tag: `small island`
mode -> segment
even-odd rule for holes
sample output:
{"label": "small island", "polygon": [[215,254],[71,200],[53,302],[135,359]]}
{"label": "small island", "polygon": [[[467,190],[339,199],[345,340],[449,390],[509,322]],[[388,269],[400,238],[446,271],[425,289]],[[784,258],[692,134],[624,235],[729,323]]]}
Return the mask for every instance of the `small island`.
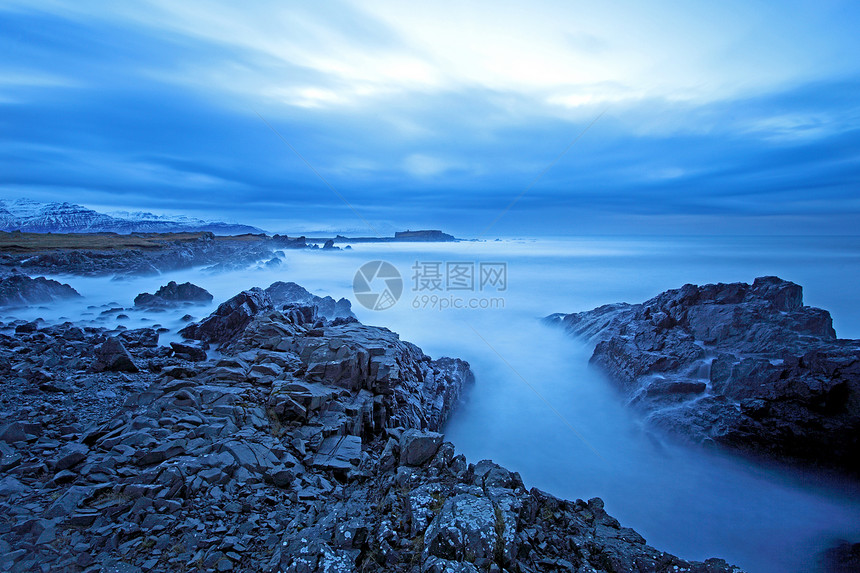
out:
{"label": "small island", "polygon": [[323,243],[330,241],[334,244],[339,243],[360,243],[383,242],[455,242],[460,240],[449,234],[445,233],[440,230],[417,230],[415,231],[407,230],[395,232],[394,237],[383,237],[379,236],[371,237],[366,236],[360,237],[349,237],[339,234],[334,237],[305,237],[304,240],[308,243],[312,244]]}

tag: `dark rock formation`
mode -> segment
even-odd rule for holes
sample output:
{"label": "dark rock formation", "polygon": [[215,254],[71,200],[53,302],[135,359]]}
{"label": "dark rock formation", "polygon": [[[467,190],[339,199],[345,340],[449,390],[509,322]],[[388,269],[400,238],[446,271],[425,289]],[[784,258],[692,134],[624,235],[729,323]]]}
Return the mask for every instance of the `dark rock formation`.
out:
{"label": "dark rock formation", "polygon": [[23,306],[47,303],[57,300],[80,297],[79,293],[69,285],[43,277],[32,278],[22,274],[13,274],[0,279],[0,306]]}
{"label": "dark rock formation", "polygon": [[258,286],[237,295],[220,305],[214,313],[199,323],[193,323],[180,330],[180,334],[187,338],[209,342],[222,343],[230,340],[240,333],[257,313],[273,308],[273,304],[268,294]]}
{"label": "dark rock formation", "polygon": [[[0,371],[16,357],[16,373],[7,372],[0,400],[2,471],[0,478],[0,569],[20,571],[231,571],[337,572],[362,571],[491,571],[521,573],[544,571],[738,571],[718,559],[693,564],[649,547],[643,538],[605,513],[600,499],[570,502],[524,486],[519,475],[488,461],[470,464],[436,433],[472,377],[468,364],[456,359],[431,359],[392,332],[351,321],[319,325],[294,306],[282,311],[261,304],[259,288],[238,295],[219,320],[252,303],[262,310],[213,332],[231,334],[219,360],[189,363],[166,348],[129,344],[128,351],[141,370],[135,373],[79,374],[92,360],[92,345],[105,343],[106,331],[60,325],[0,338]],[[71,380],[72,394],[34,392],[22,373],[49,368],[52,376]]]}
{"label": "dark rock formation", "polygon": [[447,242],[456,240],[454,236],[444,233],[439,230],[427,230],[409,231],[396,232],[394,237],[396,241],[438,242]]}
{"label": "dark rock formation", "polygon": [[645,412],[650,423],[700,442],[712,442],[749,452],[833,466],[857,473],[860,465],[860,361],[860,341],[837,339],[828,311],[803,306],[801,286],[775,277],[760,277],[750,284],[687,285],[661,294],[643,304],[612,304],[586,312],[548,317],[551,322],[558,322],[569,332],[596,343],[591,362],[607,372],[633,405]]}
{"label": "dark rock formation", "polygon": [[356,318],[351,309],[351,302],[344,297],[336,301],[330,296],[321,297],[314,295],[299,285],[293,282],[284,282],[278,281],[269,286],[266,290],[275,305],[288,305],[292,304],[303,305],[313,305],[317,307],[317,314],[328,319],[343,318]]}
{"label": "dark rock formation", "polygon": [[201,346],[175,342],[171,342],[170,344],[175,356],[189,361],[196,362],[202,361],[207,359],[207,354],[205,349]]}
{"label": "dark rock formation", "polygon": [[136,372],[139,370],[128,351],[122,343],[117,337],[110,337],[103,343],[95,348],[94,354],[96,359],[92,369],[97,372],[104,371],[117,371]]}
{"label": "dark rock formation", "polygon": [[134,300],[134,304],[138,307],[159,307],[170,306],[185,302],[196,303],[208,303],[212,301],[213,297],[209,292],[204,289],[189,282],[178,284],[174,281],[170,281],[167,285],[160,287],[154,294],[144,293],[139,294]]}
{"label": "dark rock formation", "polygon": [[821,558],[822,569],[828,573],[855,573],[860,570],[860,543],[852,543],[842,540],[835,546],[824,553]]}
{"label": "dark rock formation", "polygon": [[308,247],[305,236],[295,237],[290,237],[283,235],[276,234],[272,236],[272,245],[279,248],[298,249],[303,249]]}
{"label": "dark rock formation", "polygon": [[308,322],[313,322],[317,316],[333,319],[341,318],[354,319],[349,301],[343,298],[337,301],[330,297],[320,297],[313,295],[302,287],[294,283],[276,282],[264,290],[257,287],[243,292],[221,304],[213,314],[198,323],[191,323],[179,332],[185,338],[215,343],[225,343],[230,341],[247,326],[253,317],[259,313],[272,310],[278,307],[303,314]]}

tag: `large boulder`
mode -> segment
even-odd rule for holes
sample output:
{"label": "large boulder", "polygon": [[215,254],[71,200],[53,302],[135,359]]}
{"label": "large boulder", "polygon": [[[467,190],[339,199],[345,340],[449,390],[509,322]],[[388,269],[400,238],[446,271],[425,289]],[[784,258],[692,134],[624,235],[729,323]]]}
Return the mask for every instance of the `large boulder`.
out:
{"label": "large boulder", "polygon": [[176,357],[195,362],[202,361],[207,359],[207,354],[205,349],[198,345],[188,344],[173,341],[169,343]]}
{"label": "large boulder", "polygon": [[120,340],[116,337],[109,337],[106,341],[94,349],[95,361],[93,365],[93,370],[98,372],[103,371],[113,371],[136,372],[139,370],[132,357]]}
{"label": "large boulder", "polygon": [[0,306],[23,306],[48,303],[58,300],[76,298],[82,296],[73,288],[67,284],[43,277],[32,278],[22,274],[14,274],[0,279]]}
{"label": "large boulder", "polygon": [[494,504],[487,497],[465,493],[446,500],[439,514],[430,525],[425,534],[425,546],[428,554],[447,560],[473,562],[479,559],[486,560],[493,560],[497,541],[496,514]]}
{"label": "large boulder", "polygon": [[254,288],[242,292],[223,303],[210,316],[198,323],[193,323],[180,330],[180,334],[186,338],[210,342],[222,343],[229,341],[241,333],[258,313],[273,308],[272,300],[266,292],[258,287]]}
{"label": "large boulder", "polygon": [[400,441],[400,459],[402,464],[407,465],[416,466],[424,464],[434,456],[442,443],[443,435],[439,433],[422,431],[415,429],[409,429],[402,434]]}
{"label": "large boulder", "polygon": [[317,315],[328,319],[343,318],[356,318],[352,312],[350,301],[344,298],[336,300],[330,296],[320,297],[311,293],[296,283],[278,281],[269,286],[266,291],[276,306],[293,305],[312,305],[317,307]]}
{"label": "large boulder", "polygon": [[205,304],[211,302],[213,297],[209,292],[204,289],[189,282],[178,284],[174,281],[170,281],[168,284],[161,287],[153,294],[147,293],[142,293],[135,297],[134,302],[135,306],[140,307],[159,307],[175,305],[184,302]]}
{"label": "large boulder", "polygon": [[607,305],[587,312],[547,317],[549,322],[562,325],[569,333],[586,338],[596,345],[591,362],[606,371],[635,407],[643,411],[650,424],[698,442],[713,443],[758,454],[822,464],[860,473],[860,385],[860,341],[837,339],[829,312],[803,305],[801,286],[775,277],[759,277],[752,283],[689,285],[663,293],[643,303]]}

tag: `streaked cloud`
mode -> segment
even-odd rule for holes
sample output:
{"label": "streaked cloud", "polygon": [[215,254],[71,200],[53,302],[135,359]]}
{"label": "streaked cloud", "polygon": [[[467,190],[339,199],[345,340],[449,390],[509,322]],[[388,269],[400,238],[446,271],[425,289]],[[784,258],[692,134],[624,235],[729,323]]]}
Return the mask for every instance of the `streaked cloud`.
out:
{"label": "streaked cloud", "polygon": [[[860,213],[855,194],[860,177],[860,60],[860,41],[853,24],[860,19],[860,6],[849,2],[719,3],[469,2],[402,3],[390,0],[340,1],[322,4],[260,2],[250,6],[221,1],[112,3],[6,0],[0,14],[0,53],[0,194],[79,201],[125,209],[190,210],[195,214],[297,224],[302,209],[316,228],[355,228],[354,215],[258,117],[259,113],[376,226],[446,226],[466,236],[487,224],[603,110],[605,114],[493,229],[498,232],[631,231],[631,221],[661,220],[654,228],[695,228],[689,218],[734,217],[733,231],[758,223],[801,232],[853,230]],[[279,208],[290,216],[272,217]]]}

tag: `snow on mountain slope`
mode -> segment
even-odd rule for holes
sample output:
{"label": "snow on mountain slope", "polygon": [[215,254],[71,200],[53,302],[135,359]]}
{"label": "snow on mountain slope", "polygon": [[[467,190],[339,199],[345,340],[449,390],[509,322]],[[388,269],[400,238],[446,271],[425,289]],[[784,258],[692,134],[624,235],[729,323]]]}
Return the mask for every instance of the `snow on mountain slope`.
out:
{"label": "snow on mountain slope", "polygon": [[257,228],[246,225],[208,221],[182,216],[174,217],[141,212],[118,212],[111,215],[100,213],[82,206],[65,202],[41,203],[28,199],[0,200],[0,230],[7,231],[20,230],[24,232],[79,233],[113,232],[122,234],[148,232],[189,232],[208,231],[221,235],[227,235],[264,232]]}

